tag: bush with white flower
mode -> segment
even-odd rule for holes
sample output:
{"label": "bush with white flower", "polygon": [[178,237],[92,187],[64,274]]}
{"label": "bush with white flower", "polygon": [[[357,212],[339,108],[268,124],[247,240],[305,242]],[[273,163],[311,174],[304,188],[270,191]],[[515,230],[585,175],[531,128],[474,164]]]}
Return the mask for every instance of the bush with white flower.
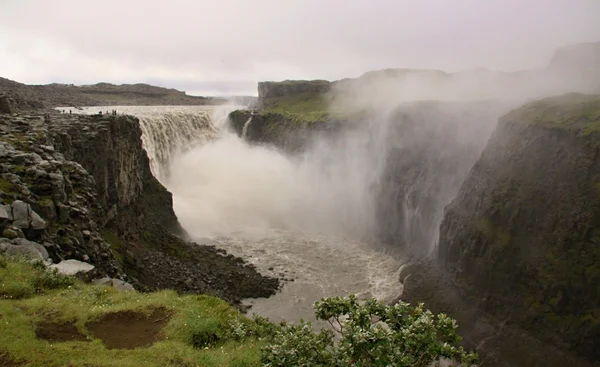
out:
{"label": "bush with white flower", "polygon": [[353,294],[348,297],[339,297],[325,298],[315,304],[316,315],[318,319],[327,321],[331,325],[331,329],[314,330],[312,325],[306,322],[273,324],[260,317],[254,318],[258,327],[255,331],[267,344],[262,350],[262,363],[267,367],[314,366],[342,367],[353,366],[367,367],[384,366],[428,366],[433,362],[444,358],[452,360],[457,365],[469,366],[477,363],[478,357],[476,353],[470,353],[456,345],[461,339],[457,332],[457,322],[444,314],[435,315],[420,304],[415,307],[403,302],[390,306],[373,299],[361,303]]}

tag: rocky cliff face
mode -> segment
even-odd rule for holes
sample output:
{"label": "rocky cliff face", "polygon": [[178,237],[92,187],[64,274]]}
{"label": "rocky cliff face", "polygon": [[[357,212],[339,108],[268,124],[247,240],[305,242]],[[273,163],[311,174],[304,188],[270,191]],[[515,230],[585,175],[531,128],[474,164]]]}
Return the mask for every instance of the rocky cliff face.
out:
{"label": "rocky cliff face", "polygon": [[[76,259],[86,261],[96,266],[103,275],[124,277],[138,288],[148,290],[166,288],[187,292],[198,292],[215,294],[235,303],[244,298],[266,296],[275,292],[278,286],[277,280],[262,277],[251,266],[210,246],[201,246],[186,242],[173,210],[171,194],[151,175],[147,154],[142,148],[141,133],[138,119],[128,116],[81,116],[55,113],[44,115],[0,115],[0,154],[3,158],[0,186],[4,211],[0,211],[2,235],[12,241],[31,240],[42,245],[55,262],[65,259]],[[27,243],[16,243],[10,246],[31,245]]]}
{"label": "rocky cliff face", "polygon": [[317,121],[305,121],[294,119],[282,114],[265,112],[257,112],[246,110],[237,110],[230,113],[229,118],[230,127],[241,137],[244,133],[244,126],[246,126],[246,131],[244,137],[249,142],[260,144],[268,144],[292,153],[300,151],[307,146],[311,140],[315,135],[320,134],[328,135],[339,131],[344,127],[349,125],[349,122],[339,120]]}
{"label": "rocky cliff face", "polygon": [[471,170],[458,195],[447,208],[440,230],[439,261],[467,293],[481,300],[480,307],[495,317],[506,320],[534,335],[583,355],[591,362],[599,362],[600,318],[600,194],[599,188],[600,176],[600,97],[572,94],[530,103],[504,116],[480,158]]}

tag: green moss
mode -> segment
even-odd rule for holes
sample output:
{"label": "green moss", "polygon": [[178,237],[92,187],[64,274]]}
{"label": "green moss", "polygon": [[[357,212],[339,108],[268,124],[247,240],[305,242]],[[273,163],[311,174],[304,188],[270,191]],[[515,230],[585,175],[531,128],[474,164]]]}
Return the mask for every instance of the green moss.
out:
{"label": "green moss", "polygon": [[0,178],[0,190],[7,194],[11,194],[14,195],[16,194],[20,194],[20,186],[9,181],[1,177]]}
{"label": "green moss", "polygon": [[48,196],[41,196],[37,201],[37,203],[41,206],[50,206],[54,204],[52,197]]}
{"label": "green moss", "polygon": [[[0,299],[0,354],[28,366],[182,366],[260,366],[260,342],[252,338],[237,341],[227,331],[232,323],[246,324],[251,322],[225,302],[214,297],[194,295],[180,296],[172,291],[141,294],[137,292],[121,292],[111,287],[86,285],[70,277],[72,284],[66,288],[49,290],[40,295],[29,292],[26,299]],[[158,308],[166,309],[171,315],[160,336],[160,340],[148,347],[132,349],[109,349],[86,328],[87,324],[109,313],[124,311],[130,311],[148,314]],[[90,341],[51,342],[36,338],[35,325],[48,320],[58,323],[71,322]],[[25,262],[9,260],[7,266],[0,269],[3,279],[13,279],[15,284],[23,283],[35,273],[42,271]]]}
{"label": "green moss", "polygon": [[111,247],[111,251],[116,260],[121,264],[121,266],[125,265],[125,249],[122,239],[113,232],[107,229],[104,229],[100,231],[103,238]]}

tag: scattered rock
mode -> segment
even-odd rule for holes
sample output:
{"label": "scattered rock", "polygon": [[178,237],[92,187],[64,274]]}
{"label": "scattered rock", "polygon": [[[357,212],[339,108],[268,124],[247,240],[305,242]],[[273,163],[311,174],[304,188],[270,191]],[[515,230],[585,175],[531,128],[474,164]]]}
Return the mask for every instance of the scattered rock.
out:
{"label": "scattered rock", "polygon": [[82,273],[88,273],[95,269],[93,265],[80,261],[72,259],[64,260],[57,264],[51,265],[50,268],[57,269],[59,273],[66,275],[76,275]]}

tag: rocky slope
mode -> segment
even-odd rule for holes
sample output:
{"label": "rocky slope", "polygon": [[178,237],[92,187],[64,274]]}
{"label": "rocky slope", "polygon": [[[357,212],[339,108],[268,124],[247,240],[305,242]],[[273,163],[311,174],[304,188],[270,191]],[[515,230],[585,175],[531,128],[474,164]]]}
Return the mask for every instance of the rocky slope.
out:
{"label": "rocky slope", "polygon": [[140,289],[147,290],[166,288],[187,292],[199,292],[216,294],[234,303],[243,298],[271,295],[278,288],[277,280],[262,277],[250,266],[209,246],[203,246],[187,243],[182,239],[183,233],[173,212],[171,195],[151,174],[147,156],[142,147],[139,120],[129,116],[83,116],[63,114],[0,115],[0,154],[2,158],[1,198],[5,211],[1,212],[2,236],[11,240],[11,244],[35,246],[22,240],[26,239],[42,245],[54,262],[66,259],[83,260],[96,266],[100,274],[124,278]]}
{"label": "rocky slope", "polygon": [[108,83],[100,83],[92,85],[77,86],[70,84],[26,85],[0,77],[0,92],[9,95],[13,109],[22,110],[39,108],[43,106],[47,108],[59,107],[136,105],[199,105],[222,104],[226,100],[218,98],[190,96],[181,91],[144,84],[130,84],[116,85]]}
{"label": "rocky slope", "polygon": [[[459,193],[446,210],[440,230],[439,247],[439,263],[445,268],[443,278],[453,281],[440,292],[440,286],[433,284],[428,296],[424,296],[423,285],[408,289],[406,297],[416,299],[429,298],[430,304],[458,304],[450,299],[451,288],[456,287],[460,300],[512,328],[583,356],[591,363],[600,363],[597,345],[600,338],[600,271],[600,252],[598,232],[600,225],[600,197],[598,189],[600,166],[598,155],[600,132],[600,97],[572,94],[526,104],[503,117],[480,158],[471,170]],[[559,365],[551,360],[544,365]],[[456,311],[465,313],[465,305]]]}

